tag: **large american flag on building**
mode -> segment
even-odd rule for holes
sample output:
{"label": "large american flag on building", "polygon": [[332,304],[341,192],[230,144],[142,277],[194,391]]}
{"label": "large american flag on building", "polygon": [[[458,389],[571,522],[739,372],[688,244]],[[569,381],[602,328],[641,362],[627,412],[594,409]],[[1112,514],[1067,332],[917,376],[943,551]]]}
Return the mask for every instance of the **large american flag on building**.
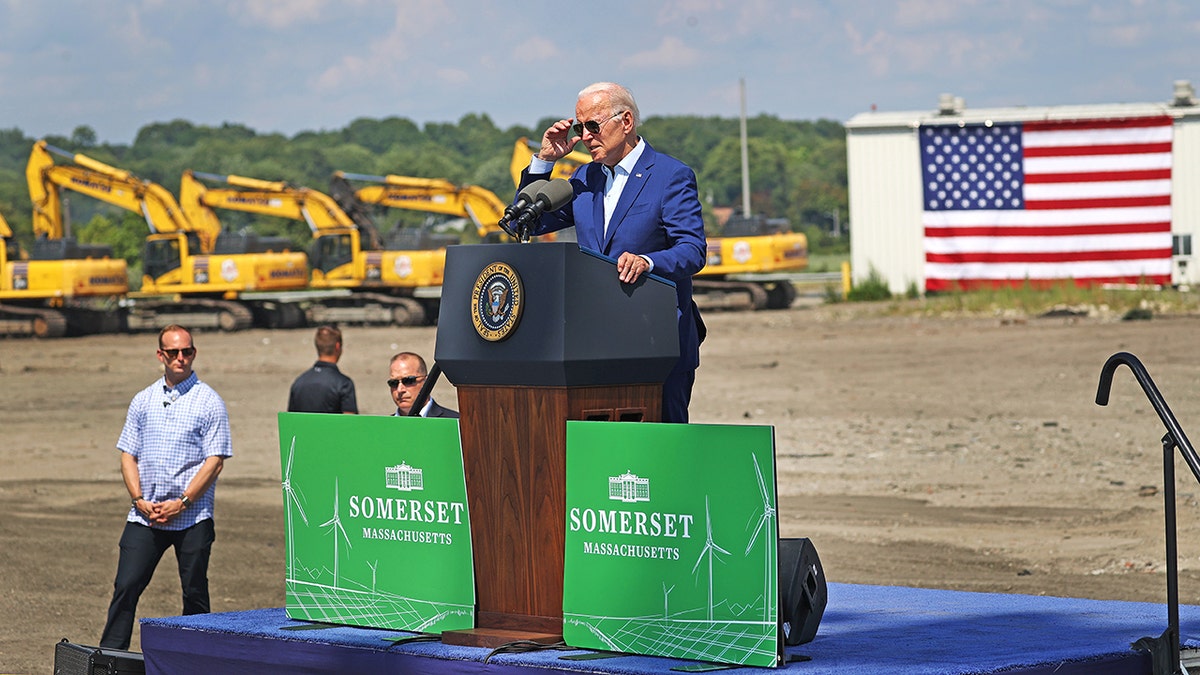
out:
{"label": "large american flag on building", "polygon": [[1172,260],[1171,212],[1172,118],[1165,116],[1139,118],[967,125],[923,125],[919,130],[922,163],[926,290],[937,291],[1031,283],[1037,287],[1070,279],[1081,285],[1112,283],[1169,284]]}

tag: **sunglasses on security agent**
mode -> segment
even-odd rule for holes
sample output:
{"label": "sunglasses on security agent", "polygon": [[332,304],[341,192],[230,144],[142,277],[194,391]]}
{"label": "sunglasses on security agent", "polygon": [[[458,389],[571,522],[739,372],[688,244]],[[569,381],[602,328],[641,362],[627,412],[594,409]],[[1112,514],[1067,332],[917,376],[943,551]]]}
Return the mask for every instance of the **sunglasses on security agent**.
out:
{"label": "sunglasses on security agent", "polygon": [[190,358],[194,356],[196,351],[193,345],[185,348],[160,349],[159,351],[169,360],[174,360],[181,352],[185,358]]}
{"label": "sunglasses on security agent", "polygon": [[598,122],[594,120],[590,120],[585,122],[578,122],[572,125],[571,129],[575,135],[582,136],[585,130],[593,135],[599,134],[603,125],[610,121],[623,115],[626,111],[622,111],[612,115],[612,116],[602,122]]}
{"label": "sunglasses on security agent", "polygon": [[403,376],[405,377],[388,379],[387,382],[389,388],[394,389],[401,385],[406,387],[410,387],[425,379],[425,376]]}

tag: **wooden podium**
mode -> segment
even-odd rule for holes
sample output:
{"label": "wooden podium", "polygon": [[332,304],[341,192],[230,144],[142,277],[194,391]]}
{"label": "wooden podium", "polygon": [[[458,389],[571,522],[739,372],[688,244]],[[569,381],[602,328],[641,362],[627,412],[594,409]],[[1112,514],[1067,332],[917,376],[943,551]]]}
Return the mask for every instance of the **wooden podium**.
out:
{"label": "wooden podium", "polygon": [[561,640],[565,522],[565,452],[567,420],[657,421],[661,420],[661,385],[679,357],[674,284],[650,275],[629,286],[618,281],[614,261],[567,242],[552,243],[455,246],[448,248],[434,360],[457,389],[462,447],[471,520],[477,603],[476,630],[443,633],[443,642],[493,647],[522,638],[550,642]]}

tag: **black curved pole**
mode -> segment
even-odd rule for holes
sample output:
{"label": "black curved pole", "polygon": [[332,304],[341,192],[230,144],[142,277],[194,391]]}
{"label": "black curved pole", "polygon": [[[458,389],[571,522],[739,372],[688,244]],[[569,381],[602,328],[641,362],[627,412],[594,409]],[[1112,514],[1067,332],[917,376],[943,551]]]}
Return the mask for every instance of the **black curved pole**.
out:
{"label": "black curved pole", "polygon": [[1171,438],[1175,441],[1194,476],[1200,481],[1200,459],[1150,376],[1138,358],[1127,352],[1119,352],[1109,357],[1102,369],[1095,403],[1102,406],[1107,406],[1114,371],[1123,364],[1128,366],[1143,389]]}
{"label": "black curved pole", "polygon": [[408,416],[419,416],[422,409],[430,397],[437,380],[441,374],[441,367],[435,362],[426,375],[426,380],[416,396],[408,413]]}
{"label": "black curved pole", "polygon": [[1152,675],[1165,675],[1181,672],[1179,603],[1178,596],[1178,568],[1174,456],[1174,450],[1178,448],[1195,477],[1200,481],[1200,459],[1149,374],[1136,356],[1126,352],[1119,352],[1109,358],[1102,369],[1095,402],[1103,407],[1108,404],[1114,370],[1123,364],[1130,368],[1167,430],[1161,439],[1163,451],[1164,500],[1167,577],[1168,629],[1158,638],[1148,637],[1139,639],[1133,646],[1151,651]]}

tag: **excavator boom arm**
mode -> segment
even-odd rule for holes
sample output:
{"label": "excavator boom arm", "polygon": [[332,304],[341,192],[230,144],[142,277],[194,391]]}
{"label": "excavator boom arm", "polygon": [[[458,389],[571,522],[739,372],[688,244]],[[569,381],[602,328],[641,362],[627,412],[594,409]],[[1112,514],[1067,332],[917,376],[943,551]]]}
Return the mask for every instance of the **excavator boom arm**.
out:
{"label": "excavator boom arm", "polygon": [[[60,190],[67,189],[142,215],[152,233],[197,232],[206,251],[211,249],[220,230],[208,231],[194,227],[187,219],[172,194],[160,185],[139,178],[130,172],[121,170],[79,154],[73,154],[38,141],[35,145],[27,167],[26,176],[33,207],[34,232],[49,238],[61,238],[64,230]],[[74,164],[55,164],[50,153],[67,158]]]}
{"label": "excavator boom arm", "polygon": [[471,185],[459,186],[445,180],[394,175],[378,176],[359,174],[339,174],[346,178],[376,183],[355,190],[355,196],[360,202],[396,208],[467,217],[471,220],[481,238],[491,233],[503,231],[497,224],[504,212],[506,204],[490,191],[478,186]]}
{"label": "excavator boom arm", "polygon": [[[267,181],[239,176],[186,171],[181,181],[181,199],[185,208],[193,213],[193,219],[202,216],[216,218],[211,209],[227,209],[305,221],[314,234],[326,230],[354,228],[355,224],[330,196],[318,191],[278,181]],[[210,188],[201,183],[198,178],[228,184],[231,188]]]}

